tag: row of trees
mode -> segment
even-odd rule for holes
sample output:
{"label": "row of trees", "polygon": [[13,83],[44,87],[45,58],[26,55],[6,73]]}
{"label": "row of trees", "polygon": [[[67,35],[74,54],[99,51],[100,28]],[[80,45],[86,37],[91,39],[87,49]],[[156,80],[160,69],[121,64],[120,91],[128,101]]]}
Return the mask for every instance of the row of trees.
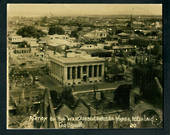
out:
{"label": "row of trees", "polygon": [[57,106],[61,104],[65,104],[71,108],[75,108],[74,107],[76,103],[77,102],[72,93],[72,91],[70,87],[65,87],[61,93],[59,93],[54,90],[55,91],[50,91],[52,99],[54,106]]}
{"label": "row of trees", "polygon": [[[37,39],[46,35],[46,33],[45,33],[41,30],[38,29],[33,26],[25,26],[21,28],[17,31],[17,34],[23,37],[30,37],[37,38]],[[49,35],[58,34],[60,35],[65,34],[65,30],[64,32],[63,28],[56,26],[50,26],[49,29],[48,33]]]}
{"label": "row of trees", "polygon": [[[37,39],[46,35],[46,33],[45,33],[41,30],[37,29],[33,26],[25,26],[21,28],[17,31],[17,34],[23,37],[30,37],[37,38]],[[49,29],[48,34],[51,35],[57,34],[61,35],[65,34],[65,32],[63,28],[61,27],[52,25],[52,26],[49,27]],[[83,29],[81,27],[79,28],[78,29],[71,32],[71,37],[73,37],[78,38],[78,34],[77,33],[81,30]]]}

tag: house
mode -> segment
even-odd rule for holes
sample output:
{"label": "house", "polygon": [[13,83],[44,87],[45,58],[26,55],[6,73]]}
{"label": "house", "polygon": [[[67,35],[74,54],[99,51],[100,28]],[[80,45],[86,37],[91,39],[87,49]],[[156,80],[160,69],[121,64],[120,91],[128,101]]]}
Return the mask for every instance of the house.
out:
{"label": "house", "polygon": [[133,23],[132,23],[134,28],[140,28],[144,26],[146,24],[144,22],[138,21],[133,21]]}
{"label": "house", "polygon": [[89,49],[100,49],[101,47],[96,45],[90,44],[86,44],[88,45],[83,45],[83,46],[79,48],[81,49],[86,49],[84,50]]}
{"label": "house", "polygon": [[112,50],[115,52],[121,52],[119,51],[129,52],[133,51],[136,47],[137,46],[127,45],[123,45],[121,46],[112,46]]}
{"label": "house", "polygon": [[119,33],[118,36],[120,37],[119,41],[121,41],[119,42],[123,44],[128,42],[129,40],[129,38],[130,34],[122,32],[123,33]]}
{"label": "house", "polygon": [[13,53],[16,54],[22,54],[20,55],[27,54],[31,54],[31,49],[29,48],[17,48],[13,50]]}
{"label": "house", "polygon": [[10,30],[8,30],[7,35],[8,36],[14,35],[16,31],[12,29]]}
{"label": "house", "polygon": [[9,41],[13,44],[15,44],[23,42],[23,40],[22,36],[15,35],[12,35],[9,37]]}
{"label": "house", "polygon": [[93,30],[93,31],[86,33],[83,37],[90,39],[98,39],[96,40],[100,39],[108,37],[107,36],[107,31],[105,30]]}
{"label": "house", "polygon": [[77,43],[73,41],[75,41],[75,38],[70,38],[69,36],[65,35],[59,35],[55,34],[53,35],[48,35],[46,39],[47,47],[48,45],[49,49],[51,49],[55,50],[56,47],[61,45],[65,45],[71,47],[77,46]]}
{"label": "house", "polygon": [[35,38],[23,38],[23,41],[26,41],[28,45],[30,45],[31,48],[36,48],[40,45],[37,43],[37,39]]}

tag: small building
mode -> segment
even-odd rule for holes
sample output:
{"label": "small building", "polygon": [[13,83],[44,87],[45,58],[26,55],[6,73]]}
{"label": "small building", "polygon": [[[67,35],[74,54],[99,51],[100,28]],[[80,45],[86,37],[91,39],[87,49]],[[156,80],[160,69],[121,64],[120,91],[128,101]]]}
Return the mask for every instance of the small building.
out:
{"label": "small building", "polygon": [[64,46],[62,45],[72,47],[77,46],[77,43],[73,41],[75,41],[75,39],[73,38],[68,37],[70,36],[64,35],[59,35],[56,34],[52,35],[48,35],[46,39],[46,42],[49,49],[54,50],[55,50],[57,46],[62,46],[60,45]]}
{"label": "small building", "polygon": [[133,21],[132,25],[133,25],[134,28],[141,28],[146,25],[145,24],[145,23],[140,21]]}
{"label": "small building", "polygon": [[81,49],[86,49],[84,50],[89,49],[98,49],[102,48],[96,45],[90,44],[86,44],[88,45],[83,45],[83,46],[79,48]]}
{"label": "small building", "polygon": [[47,35],[47,42],[54,42],[59,39],[61,40],[65,40],[68,39],[68,36],[64,35],[53,34],[55,35]]}
{"label": "small building", "polygon": [[9,41],[14,44],[23,42],[23,40],[22,36],[14,35],[9,37]]}
{"label": "small building", "polygon": [[36,48],[40,45],[37,43],[37,39],[35,38],[24,38],[22,39],[28,43],[26,44],[29,44],[31,48]]}
{"label": "small building", "polygon": [[7,32],[7,36],[9,36],[14,35],[16,31],[11,29],[12,30],[8,30]]}
{"label": "small building", "polygon": [[122,32],[123,33],[119,33],[118,36],[120,37],[119,42],[123,44],[128,42],[129,40],[129,38],[130,34]]}
{"label": "small building", "polygon": [[114,40],[112,41],[104,41],[109,45],[118,45],[118,43],[119,45],[118,40]]}
{"label": "small building", "polygon": [[29,48],[17,48],[13,50],[13,53],[16,54],[30,54],[31,53],[31,49]]}
{"label": "small building", "polygon": [[49,65],[50,71],[50,75],[56,79],[61,83],[65,85],[78,85],[91,83],[95,82],[99,82],[103,81],[104,77],[104,64],[105,60],[103,58],[89,57],[85,57],[81,56],[77,57],[58,57],[55,55],[50,55],[49,58],[50,63]]}
{"label": "small building", "polygon": [[120,52],[121,51],[126,52],[130,52],[134,50],[135,50],[135,46],[127,45],[124,45],[120,46],[113,46],[112,49],[114,52]]}
{"label": "small building", "polygon": [[83,36],[90,39],[99,39],[106,38],[107,37],[107,33],[106,30],[95,30],[93,31],[92,31],[88,33],[87,33]]}

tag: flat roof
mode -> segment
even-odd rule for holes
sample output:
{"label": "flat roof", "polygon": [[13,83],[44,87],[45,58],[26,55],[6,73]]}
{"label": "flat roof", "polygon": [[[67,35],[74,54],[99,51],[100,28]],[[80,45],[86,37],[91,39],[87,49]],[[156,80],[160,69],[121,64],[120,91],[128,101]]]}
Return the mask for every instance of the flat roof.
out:
{"label": "flat roof", "polygon": [[121,46],[113,46],[112,49],[128,49],[135,48],[135,46],[129,45],[123,45]]}
{"label": "flat roof", "polygon": [[60,56],[50,55],[49,57],[54,60],[59,62],[60,63],[66,64],[79,63],[88,63],[99,62],[103,62],[106,60],[102,58],[92,57],[87,56],[86,58],[86,56],[82,57],[81,56],[79,57],[60,57],[62,56],[58,57]]}

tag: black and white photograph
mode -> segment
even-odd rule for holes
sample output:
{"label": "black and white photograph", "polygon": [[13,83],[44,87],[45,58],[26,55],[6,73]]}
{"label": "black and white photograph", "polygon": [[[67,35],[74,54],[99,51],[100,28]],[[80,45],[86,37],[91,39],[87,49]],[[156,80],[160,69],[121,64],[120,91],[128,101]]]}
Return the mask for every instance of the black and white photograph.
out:
{"label": "black and white photograph", "polygon": [[7,90],[7,129],[103,129],[152,128],[163,128],[163,98],[163,94],[164,90],[163,85],[163,46],[162,37],[163,33],[162,28],[162,4],[70,4],[42,4],[38,3],[30,4],[13,4],[7,4]]}

